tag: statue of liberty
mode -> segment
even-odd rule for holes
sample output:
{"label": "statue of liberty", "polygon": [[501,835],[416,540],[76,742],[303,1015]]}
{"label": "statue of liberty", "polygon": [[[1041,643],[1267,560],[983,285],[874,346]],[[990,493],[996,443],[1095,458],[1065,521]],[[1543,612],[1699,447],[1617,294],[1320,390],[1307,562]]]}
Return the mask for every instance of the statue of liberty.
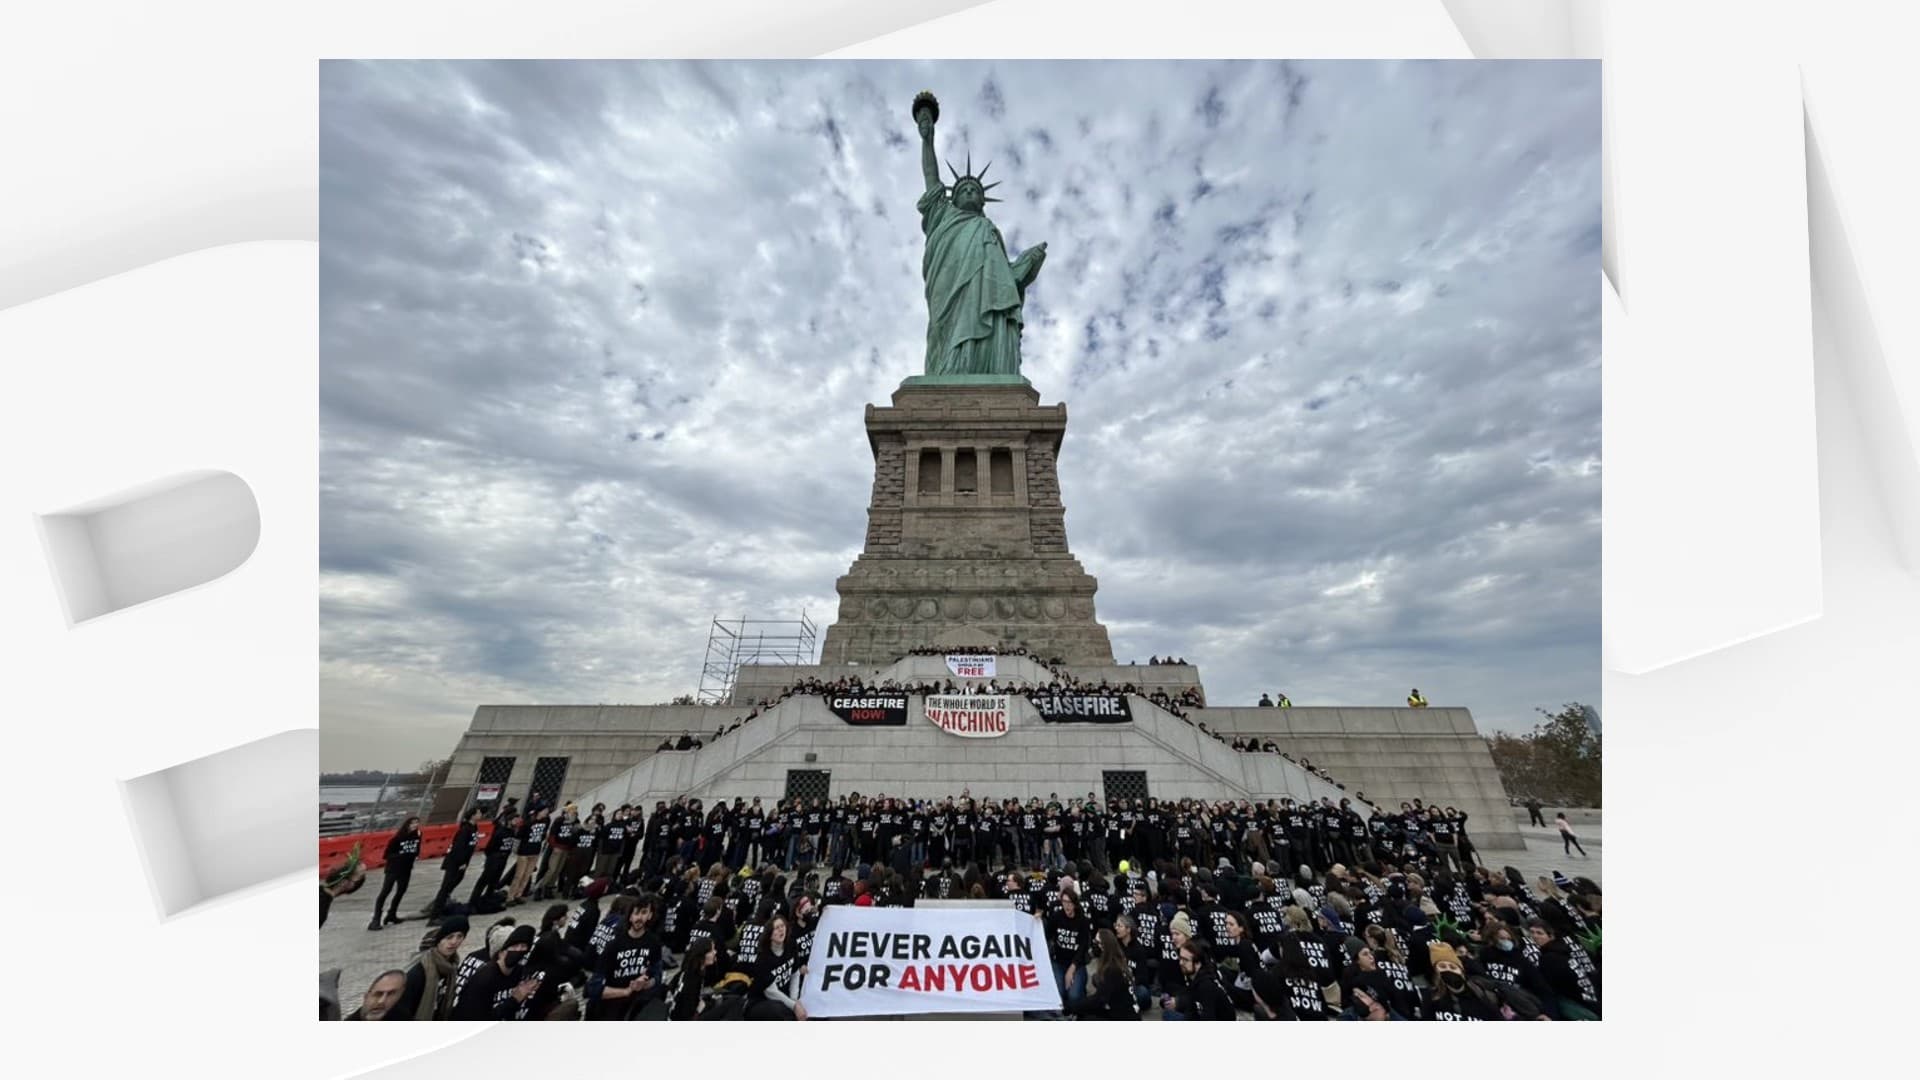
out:
{"label": "statue of liberty", "polygon": [[931,377],[959,375],[997,375],[1014,381],[1019,378],[1022,314],[1025,292],[1037,276],[1045,258],[1046,244],[1037,244],[1009,263],[1001,233],[983,213],[984,203],[998,201],[986,194],[995,184],[983,183],[990,164],[973,176],[969,153],[966,173],[947,165],[954,178],[950,188],[942,184],[932,138],[939,105],[931,93],[922,91],[913,101],[912,112],[921,136],[925,191],[917,205],[926,239],[922,270],[929,313],[924,375]]}

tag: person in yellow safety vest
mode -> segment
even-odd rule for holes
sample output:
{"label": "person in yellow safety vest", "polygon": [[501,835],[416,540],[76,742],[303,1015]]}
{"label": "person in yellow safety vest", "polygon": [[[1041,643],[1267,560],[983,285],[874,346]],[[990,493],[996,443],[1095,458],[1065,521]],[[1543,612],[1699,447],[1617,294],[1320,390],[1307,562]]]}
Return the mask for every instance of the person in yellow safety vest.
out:
{"label": "person in yellow safety vest", "polygon": [[1277,706],[1281,708],[1292,708],[1290,699],[1283,693],[1278,694]]}
{"label": "person in yellow safety vest", "polygon": [[1407,701],[1407,705],[1411,708],[1425,708],[1428,704],[1426,700],[1420,693],[1417,688],[1411,689]]}

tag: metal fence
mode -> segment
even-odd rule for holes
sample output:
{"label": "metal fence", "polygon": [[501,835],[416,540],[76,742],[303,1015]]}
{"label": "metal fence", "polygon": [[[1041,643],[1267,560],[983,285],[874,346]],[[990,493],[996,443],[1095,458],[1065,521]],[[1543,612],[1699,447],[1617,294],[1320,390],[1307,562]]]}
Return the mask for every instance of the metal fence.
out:
{"label": "metal fence", "polygon": [[437,790],[431,785],[415,782],[348,787],[321,785],[319,789],[319,836],[324,837],[394,829],[409,816],[419,816],[424,822]]}

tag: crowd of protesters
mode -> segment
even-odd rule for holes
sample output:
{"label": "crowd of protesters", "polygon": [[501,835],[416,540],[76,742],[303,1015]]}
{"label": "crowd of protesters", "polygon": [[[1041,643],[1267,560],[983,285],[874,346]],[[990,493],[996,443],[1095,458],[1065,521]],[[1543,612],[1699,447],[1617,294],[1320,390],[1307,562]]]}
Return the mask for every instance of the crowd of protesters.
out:
{"label": "crowd of protesters", "polygon": [[[1046,694],[1072,691],[1139,695],[1225,745],[1227,738],[1188,717],[1183,709],[1204,707],[1204,698],[1197,687],[1187,687],[1174,696],[1157,687],[1150,692],[1130,682],[1115,684],[1103,678],[1096,681],[1082,680],[1050,662],[1039,661],[1056,677],[1046,684],[1017,682],[995,678],[980,680],[883,680],[871,683],[854,674],[834,679],[806,678],[752,704],[743,716],[717,728],[706,742],[690,733],[664,739],[655,752],[690,751],[718,741],[792,697],[806,695],[890,693],[914,695],[946,694],[1018,694],[1031,698]],[[1022,653],[1004,653],[999,655],[1026,655]]]}
{"label": "crowd of protesters", "polygon": [[[1536,878],[1480,863],[1461,813],[1414,803],[1363,817],[1348,803],[1136,801],[977,799],[967,794],[933,801],[851,795],[833,800],[657,803],[651,815],[630,807],[503,809],[476,853],[477,814],[463,822],[415,959],[407,968],[381,973],[349,1019],[805,1019],[798,988],[823,906],[911,906],[920,897],[1003,899],[1043,920],[1065,1015],[1082,1019],[1422,1019],[1471,1020],[1599,1017],[1600,888],[1588,879]],[[484,852],[488,865],[467,904],[450,899],[468,860]],[[536,921],[500,909],[529,902],[547,904]]]}

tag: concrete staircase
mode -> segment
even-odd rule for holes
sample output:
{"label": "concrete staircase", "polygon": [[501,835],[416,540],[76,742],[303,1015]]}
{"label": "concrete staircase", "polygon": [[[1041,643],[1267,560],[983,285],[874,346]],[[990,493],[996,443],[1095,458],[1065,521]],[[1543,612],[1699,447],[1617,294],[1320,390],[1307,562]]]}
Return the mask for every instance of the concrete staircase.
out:
{"label": "concrete staircase", "polygon": [[[1258,799],[1289,797],[1299,800],[1351,796],[1278,756],[1235,752],[1141,697],[1129,698],[1134,722],[1122,724],[1047,724],[1023,698],[1012,698],[1010,732],[999,738],[973,739],[946,734],[925,719],[923,697],[912,695],[904,727],[855,727],[842,722],[815,696],[792,696],[733,732],[692,752],[657,753],[581,795],[580,806],[642,804],[689,795],[708,801],[757,796],[767,801],[781,797],[791,768],[830,771],[833,795],[855,792],[913,798],[941,798],[969,791],[977,797],[1101,795],[1106,770],[1146,771],[1149,790],[1157,798]],[[1051,678],[1038,664],[1003,659],[1001,681]],[[942,659],[909,658],[879,677],[905,681],[936,676],[911,670],[916,661],[929,660],[945,675]]]}

